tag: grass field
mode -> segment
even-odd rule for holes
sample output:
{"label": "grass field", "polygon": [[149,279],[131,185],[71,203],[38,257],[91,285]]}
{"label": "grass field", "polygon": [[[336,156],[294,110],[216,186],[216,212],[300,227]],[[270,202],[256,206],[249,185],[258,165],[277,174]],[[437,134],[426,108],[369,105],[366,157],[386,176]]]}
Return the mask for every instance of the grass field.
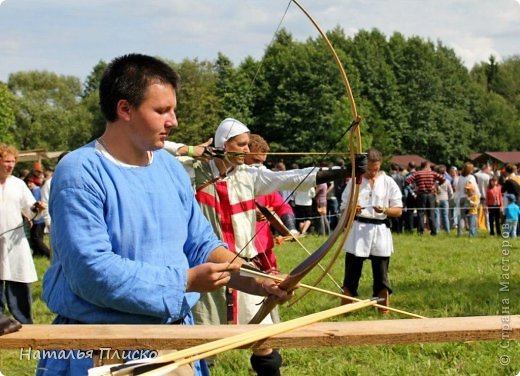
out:
{"label": "grass field", "polygon": [[[390,276],[394,293],[391,298],[391,306],[429,317],[445,317],[520,314],[520,258],[518,252],[520,240],[510,241],[511,247],[507,246],[506,239],[490,237],[482,234],[477,238],[458,237],[441,234],[437,237],[410,235],[394,235],[395,252],[391,260]],[[520,371],[520,341],[484,341],[483,342],[352,347],[313,349],[287,349],[281,351],[284,359],[282,371],[284,376],[309,375],[396,375],[517,375]],[[249,365],[249,351],[238,350],[219,355],[211,375],[252,375]],[[312,293],[292,307],[283,306],[280,311],[283,319],[290,319],[336,306],[338,299],[316,293]],[[0,371],[6,376],[33,375],[36,363],[19,359],[19,351],[1,351],[0,356]],[[285,243],[277,247],[276,251],[281,269],[286,273],[307,255],[293,243]],[[41,287],[39,282],[33,285],[34,299],[33,311],[36,323],[50,323],[53,316],[40,299]],[[397,313],[383,317],[373,309],[365,309],[344,317],[336,317],[335,321],[394,319],[401,318]],[[371,295],[371,269],[367,262],[361,282],[360,291],[361,299]],[[335,279],[341,283],[343,273],[343,259],[341,255],[331,272]],[[303,239],[308,249],[315,249],[324,241],[323,237],[309,236]],[[45,259],[36,259],[39,276],[43,275],[48,263]],[[325,279],[320,286],[332,290],[337,290],[331,281]],[[508,292],[503,288],[506,282],[510,283]],[[313,281],[312,274],[306,281]]]}

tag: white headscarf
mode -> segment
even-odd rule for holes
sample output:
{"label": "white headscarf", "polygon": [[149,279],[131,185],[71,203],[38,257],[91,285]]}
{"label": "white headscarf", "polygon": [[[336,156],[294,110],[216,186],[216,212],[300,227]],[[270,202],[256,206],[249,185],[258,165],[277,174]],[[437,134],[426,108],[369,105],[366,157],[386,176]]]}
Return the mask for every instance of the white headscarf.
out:
{"label": "white headscarf", "polygon": [[214,141],[215,147],[219,148],[223,148],[226,141],[238,135],[245,133],[249,133],[251,131],[243,123],[235,119],[231,118],[227,118],[221,122],[217,129],[215,134]]}

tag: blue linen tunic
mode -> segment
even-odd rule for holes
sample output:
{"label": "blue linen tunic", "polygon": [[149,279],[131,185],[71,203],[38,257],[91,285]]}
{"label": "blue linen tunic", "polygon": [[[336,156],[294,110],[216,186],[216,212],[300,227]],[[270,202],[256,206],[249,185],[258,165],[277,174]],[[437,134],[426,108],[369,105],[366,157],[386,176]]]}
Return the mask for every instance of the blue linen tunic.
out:
{"label": "blue linen tunic", "polygon": [[[56,322],[75,322],[105,324],[165,324],[184,318],[185,324],[192,324],[191,308],[199,298],[199,293],[185,293],[188,268],[206,262],[209,254],[223,243],[218,240],[195,200],[188,175],[176,159],[163,150],[155,151],[151,163],[145,167],[123,166],[105,157],[97,150],[95,141],[67,155],[59,164],[54,175],[49,203],[52,220],[51,234],[53,261],[43,279],[43,297],[50,309],[59,315]],[[44,375],[58,374],[83,375],[93,362],[47,359],[39,363],[40,371],[47,369]],[[52,369],[62,369],[61,373],[52,373]]]}

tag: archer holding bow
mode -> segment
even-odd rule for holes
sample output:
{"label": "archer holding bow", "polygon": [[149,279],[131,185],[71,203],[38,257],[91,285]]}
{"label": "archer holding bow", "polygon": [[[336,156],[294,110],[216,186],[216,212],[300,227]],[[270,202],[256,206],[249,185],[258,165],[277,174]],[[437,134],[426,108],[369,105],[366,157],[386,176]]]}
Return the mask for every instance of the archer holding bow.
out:
{"label": "archer holding bow", "polygon": [[[208,161],[184,158],[183,162],[191,177],[196,193],[196,197],[204,214],[211,224],[215,232],[239,258],[246,262],[254,262],[258,255],[254,240],[256,228],[256,212],[255,197],[283,190],[307,190],[320,183],[351,176],[351,165],[342,170],[319,170],[313,167],[286,171],[274,171],[247,166],[244,159],[249,152],[249,128],[239,120],[228,118],[221,122],[215,133],[214,144],[216,150],[223,149],[224,156],[214,158]],[[254,317],[263,298],[227,288],[223,288],[203,295],[193,310],[197,323],[210,325],[231,323],[238,324],[246,324]],[[260,359],[254,355],[251,360],[254,367],[259,374],[270,374],[275,376],[281,362],[278,354],[274,352],[260,354]],[[356,166],[363,173],[366,166],[364,155],[359,155]],[[273,323],[269,315],[262,323]],[[165,147],[174,153],[173,147],[167,143]],[[258,364],[267,371],[258,368]]]}

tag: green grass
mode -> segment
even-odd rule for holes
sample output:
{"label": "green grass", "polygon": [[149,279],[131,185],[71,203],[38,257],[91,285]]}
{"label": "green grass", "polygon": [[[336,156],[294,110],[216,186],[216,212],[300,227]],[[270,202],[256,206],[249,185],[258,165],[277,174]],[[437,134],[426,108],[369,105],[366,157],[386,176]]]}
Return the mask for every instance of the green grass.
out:
{"label": "green grass", "polygon": [[[492,238],[483,234],[474,239],[442,234],[436,237],[411,235],[394,235],[395,252],[390,263],[390,277],[394,293],[391,297],[391,305],[397,308],[430,317],[441,317],[499,315],[508,314],[503,310],[508,309],[510,314],[520,314],[520,258],[518,254],[520,240],[513,241],[513,248],[505,247],[501,238]],[[510,341],[507,348],[502,348],[499,341],[481,341],[482,342],[403,345],[307,349],[281,349],[284,360],[282,371],[284,376],[301,375],[351,375],[356,376],[375,375],[517,375],[520,371],[520,346],[518,341]],[[287,320],[336,306],[339,299],[312,292],[294,306],[283,306],[280,311],[283,319]],[[252,375],[249,365],[249,351],[235,350],[218,356],[211,375]],[[19,360],[19,351],[1,351],[0,356],[0,370],[5,376],[34,374],[35,363],[25,360]],[[277,247],[276,251],[280,266],[284,272],[288,272],[307,255],[293,243],[285,243]],[[41,300],[41,283],[33,284],[34,310],[35,323],[50,323],[53,316]],[[395,314],[381,317],[375,309],[365,309],[343,317],[335,317],[333,321],[396,319],[406,317]],[[366,263],[360,285],[360,299],[371,296],[371,267]],[[344,259],[342,253],[330,273],[340,284],[343,276]],[[315,249],[324,241],[323,237],[308,236],[303,240],[308,249]],[[40,280],[48,263],[45,259],[37,258],[36,263]],[[319,287],[338,290],[331,281],[325,278]],[[510,281],[509,292],[499,290],[507,275]],[[510,356],[509,365],[500,365],[499,356]],[[304,282],[312,282],[318,273],[316,270]],[[509,249],[510,254],[503,255]]]}

